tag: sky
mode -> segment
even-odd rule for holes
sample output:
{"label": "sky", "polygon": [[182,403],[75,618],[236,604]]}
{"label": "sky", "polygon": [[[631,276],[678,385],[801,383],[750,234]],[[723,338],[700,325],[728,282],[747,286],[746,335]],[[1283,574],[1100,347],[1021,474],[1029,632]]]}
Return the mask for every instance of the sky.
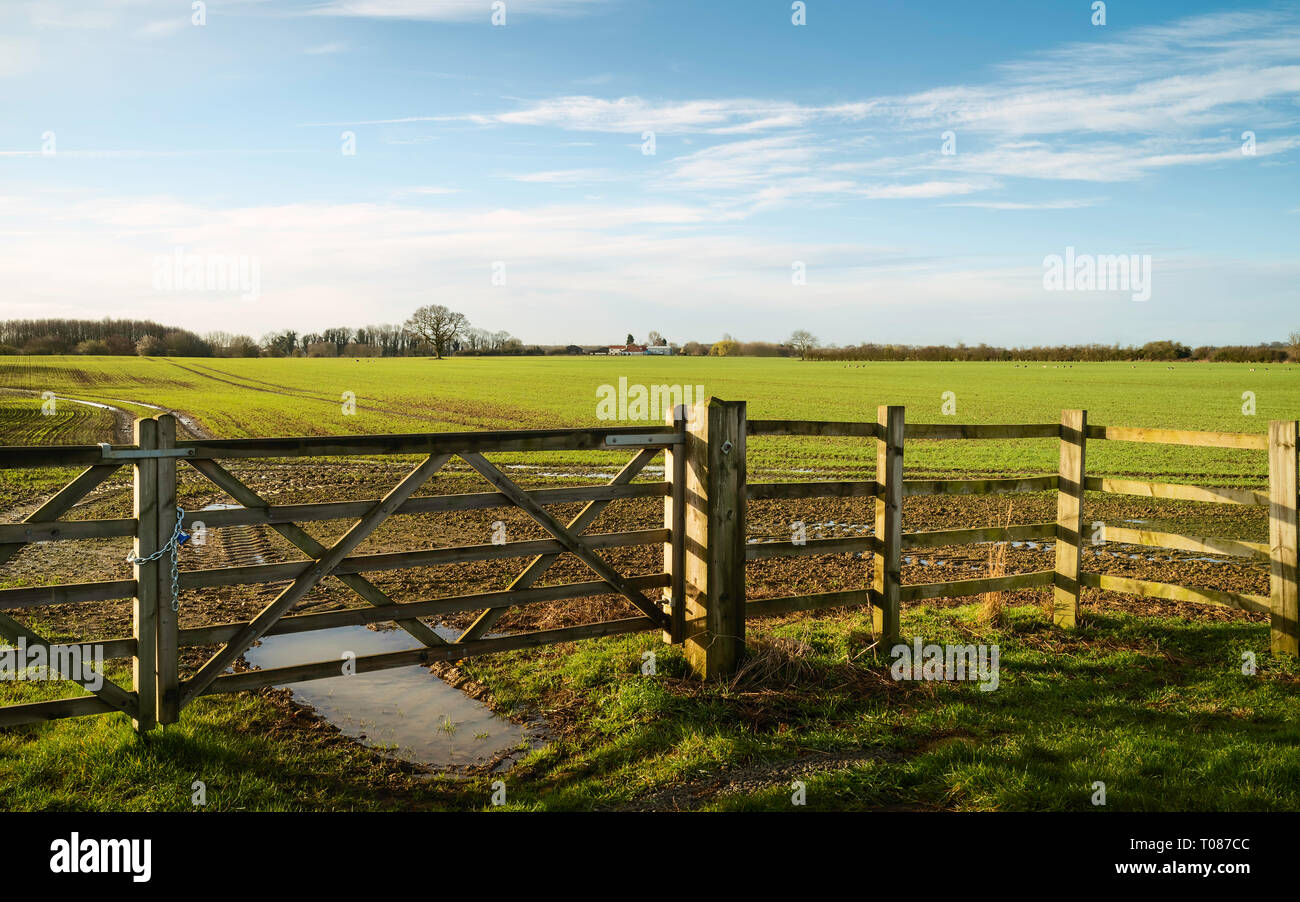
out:
{"label": "sky", "polygon": [[[1194,345],[1275,341],[1300,328],[1300,5],[1113,0],[1101,12],[1091,0],[964,2],[614,0],[0,0],[0,317],[144,317],[187,328],[252,334],[403,321],[418,305],[445,304],[488,331],[507,331],[529,343],[610,343],[656,330],[673,341],[780,340],[803,328],[827,343],[1135,344],[1169,337]],[[1055,290],[1045,283],[1046,260],[1069,254],[1149,259],[1149,298],[1127,290]],[[185,280],[183,274],[242,263],[244,284]]]}

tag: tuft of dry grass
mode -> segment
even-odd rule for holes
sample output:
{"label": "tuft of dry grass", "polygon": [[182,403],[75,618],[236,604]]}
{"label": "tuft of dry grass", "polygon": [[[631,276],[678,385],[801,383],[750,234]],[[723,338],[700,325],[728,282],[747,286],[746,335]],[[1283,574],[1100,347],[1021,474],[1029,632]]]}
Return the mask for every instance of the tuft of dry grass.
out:
{"label": "tuft of dry grass", "polygon": [[[1006,618],[1004,593],[999,590],[982,593],[979,618],[982,623],[992,626],[1003,626]],[[996,542],[990,547],[988,555],[988,577],[996,577],[1006,575],[1006,570],[1009,541]],[[1007,528],[1012,524],[1013,506],[1009,501],[1005,522],[996,524]]]}
{"label": "tuft of dry grass", "polygon": [[811,645],[799,639],[784,637],[776,637],[771,639],[749,640],[746,644],[746,652],[739,667],[727,683],[732,690],[740,689],[796,686],[822,682],[824,675],[814,658],[814,651]]}

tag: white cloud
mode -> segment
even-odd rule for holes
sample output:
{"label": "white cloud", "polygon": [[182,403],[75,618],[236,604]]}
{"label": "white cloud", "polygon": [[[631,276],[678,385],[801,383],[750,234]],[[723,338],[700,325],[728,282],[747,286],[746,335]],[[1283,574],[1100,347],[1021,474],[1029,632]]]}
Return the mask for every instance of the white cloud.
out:
{"label": "white cloud", "polygon": [[[309,11],[312,15],[367,18],[454,22],[489,22],[492,11],[490,3],[485,0],[332,0]],[[508,16],[514,16],[518,14],[555,16],[579,14],[609,0],[510,0],[506,5]]]}
{"label": "white cloud", "polygon": [[928,181],[923,183],[871,186],[861,189],[863,196],[882,199],[933,198],[954,195],[968,194],[980,190],[980,186],[974,183],[957,181]]}
{"label": "white cloud", "polygon": [[139,35],[147,38],[168,36],[191,26],[190,19],[186,16],[179,16],[174,18],[158,20],[148,23],[139,30]]}
{"label": "white cloud", "polygon": [[950,207],[969,207],[996,210],[1054,210],[1087,208],[1100,203],[1105,199],[1083,199],[1079,200],[1068,200],[1033,202],[990,201],[968,201],[947,203],[942,206]]}
{"label": "white cloud", "polygon": [[[887,335],[895,341],[955,340],[1048,341],[1062,335],[1097,337],[1106,304],[1116,303],[1132,336],[1176,329],[1184,341],[1210,340],[1186,331],[1191,307],[1214,311],[1214,298],[1249,290],[1260,318],[1290,309],[1300,263],[1212,259],[1198,252],[1181,261],[1158,257],[1157,294],[1144,306],[1101,297],[1091,306],[1044,296],[1038,247],[1004,259],[921,257],[904,249],[858,242],[764,239],[731,228],[728,211],[709,204],[569,204],[530,209],[428,209],[391,203],[305,203],[223,208],[167,197],[56,198],[10,194],[0,198],[0,233],[5,234],[6,254],[0,256],[0,275],[10,316],[142,316],[204,330],[217,328],[259,333],[276,328],[317,329],[331,325],[402,320],[435,289],[477,324],[539,342],[594,341],[627,332],[627,314],[653,300],[654,327],[675,338],[709,338],[728,330],[743,337],[778,338],[799,326],[844,342]],[[262,295],[256,304],[216,292],[175,294],[152,289],[153,261],[178,247],[196,253],[258,256]],[[1238,316],[1234,323],[1214,324],[1219,340],[1256,340],[1255,327]],[[806,262],[808,285],[790,285],[791,260]],[[491,285],[491,264],[505,261],[507,285]],[[869,324],[869,333],[852,334],[854,323]],[[958,332],[936,336],[945,322]]]}
{"label": "white cloud", "polygon": [[401,189],[394,193],[400,195],[446,195],[458,193],[460,189],[442,186],[413,186]]}
{"label": "white cloud", "polygon": [[[1258,156],[1278,155],[1297,147],[1295,108],[1300,95],[1300,66],[1296,60],[1300,23],[1292,11],[1251,12],[1195,17],[1166,26],[1118,29],[1107,40],[1063,45],[997,68],[998,77],[988,83],[945,86],[911,94],[824,105],[754,98],[652,100],[640,97],[561,96],[530,102],[512,111],[382,121],[467,121],[486,126],[525,126],[594,132],[714,137],[745,136],[743,140],[715,144],[673,160],[671,183],[710,190],[763,190],[768,200],[849,189],[842,177],[854,171],[888,176],[899,185],[855,187],[867,197],[932,197],[975,189],[996,177],[1103,182],[1132,181],[1164,168],[1227,163],[1241,157],[1237,136],[1245,127],[1259,132]],[[962,151],[940,159],[935,152],[872,158],[868,141],[850,157],[844,126],[885,130],[894,146],[924,140],[937,144],[940,131],[955,130]],[[927,174],[939,170],[964,174],[964,179],[937,182]]]}
{"label": "white cloud", "polygon": [[36,67],[38,60],[37,43],[33,40],[16,37],[7,37],[0,34],[0,77],[8,77],[25,74]]}
{"label": "white cloud", "polygon": [[580,182],[601,181],[607,180],[611,177],[608,172],[596,169],[568,169],[566,170],[553,170],[519,174],[509,176],[511,180],[528,183],[573,184]]}

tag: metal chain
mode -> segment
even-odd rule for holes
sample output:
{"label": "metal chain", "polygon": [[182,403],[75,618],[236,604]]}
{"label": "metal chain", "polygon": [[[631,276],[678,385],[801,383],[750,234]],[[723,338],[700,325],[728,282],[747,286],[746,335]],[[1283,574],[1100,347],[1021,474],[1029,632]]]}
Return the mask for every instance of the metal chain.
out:
{"label": "metal chain", "polygon": [[177,551],[171,557],[171,609],[174,613],[179,611],[178,556],[179,540],[183,534],[182,525],[185,512],[179,505],[176,509],[176,523],[171,537],[159,550],[146,557],[138,557],[133,552],[126,555],[126,561],[134,565],[150,563],[158,560],[170,551]]}

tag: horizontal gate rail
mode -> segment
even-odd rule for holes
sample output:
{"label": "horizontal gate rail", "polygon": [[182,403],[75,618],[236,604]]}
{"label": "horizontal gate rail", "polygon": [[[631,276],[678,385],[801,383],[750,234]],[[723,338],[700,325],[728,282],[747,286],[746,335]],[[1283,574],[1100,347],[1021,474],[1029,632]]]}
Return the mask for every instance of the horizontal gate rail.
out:
{"label": "horizontal gate rail", "polygon": [[[614,593],[603,581],[590,581],[533,588],[444,597],[430,600],[397,603],[398,611],[381,608],[355,608],[286,616],[277,621],[264,635],[270,636],[392,621],[394,617],[425,617],[507,606],[514,607],[543,602],[572,599]],[[243,625],[242,621],[179,630],[183,645],[203,645],[229,641]],[[669,574],[660,573],[626,578],[631,585],[644,590],[665,587],[669,582]]]}
{"label": "horizontal gate rail", "polygon": [[[607,636],[660,629],[662,624],[649,617],[634,617],[572,627],[512,634],[507,636],[452,643],[441,646],[355,657],[350,661],[352,672],[361,673],[415,665],[425,665],[441,661],[454,661],[478,655],[508,651]],[[327,678],[341,675],[341,661],[331,660],[220,676],[204,689],[202,695],[263,688],[285,683]]]}
{"label": "horizontal gate rail", "polygon": [[0,706],[0,727],[13,727],[65,718],[111,713],[118,713],[120,709],[93,694],[72,698],[49,700],[5,706]]}
{"label": "horizontal gate rail", "polygon": [[0,609],[18,609],[51,605],[120,599],[133,597],[137,590],[137,581],[132,579],[75,584],[65,584],[15,588],[0,590]]}
{"label": "horizontal gate rail", "polygon": [[[187,527],[201,521],[208,528],[249,525],[269,525],[347,519],[361,516],[377,499],[358,501],[328,502],[292,505],[259,505],[239,508],[187,511],[184,522]],[[538,504],[544,505],[666,496],[670,487],[667,482],[620,485],[583,486],[526,490],[526,494]],[[394,516],[463,511],[513,506],[513,502],[500,492],[487,492],[415,497],[408,500],[394,512]]]}
{"label": "horizontal gate rail", "polygon": [[[331,574],[348,574],[444,565],[465,562],[566,552],[565,546],[554,539],[537,539],[495,544],[485,544],[423,550],[356,555],[344,559],[332,570]],[[180,575],[180,586],[185,589],[284,581],[293,579],[309,561],[299,561],[183,571]],[[584,537],[590,547],[600,549],[625,547],[662,543],[670,537],[670,530],[659,528],[611,534],[595,534]]]}
{"label": "horizontal gate rail", "polygon": [[0,524],[0,544],[12,544],[17,545],[40,542],[106,538],[131,537],[135,535],[136,521],[131,518],[93,520],[25,522],[16,524]]}
{"label": "horizontal gate rail", "polygon": [[671,430],[659,430],[633,426],[592,429],[557,429],[350,436],[317,436],[298,438],[285,438],[177,441],[177,447],[193,449],[195,459],[284,458],[359,455],[411,455],[578,450],[610,450],[605,440],[609,436],[640,436],[649,443],[661,435],[665,445],[673,443],[676,433]]}

